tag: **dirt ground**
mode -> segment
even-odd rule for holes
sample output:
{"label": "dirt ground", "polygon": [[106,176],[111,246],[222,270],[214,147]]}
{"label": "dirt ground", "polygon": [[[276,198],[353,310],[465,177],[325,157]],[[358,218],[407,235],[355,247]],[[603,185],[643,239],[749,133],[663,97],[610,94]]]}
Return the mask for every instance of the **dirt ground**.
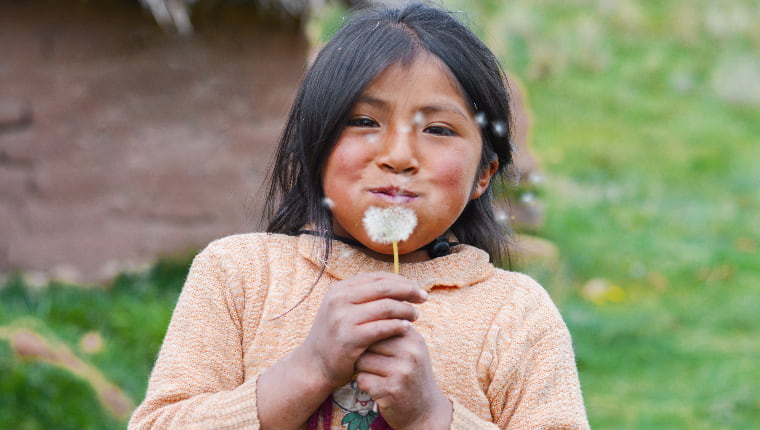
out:
{"label": "dirt ground", "polygon": [[305,63],[309,45],[294,24],[276,22],[240,5],[210,8],[194,15],[196,34],[186,39],[163,33],[136,1],[15,0],[0,2],[0,274],[22,269],[40,282],[51,276],[79,283],[107,279],[119,271],[152,261],[158,255],[200,247],[216,237],[255,229],[260,203],[257,192]]}

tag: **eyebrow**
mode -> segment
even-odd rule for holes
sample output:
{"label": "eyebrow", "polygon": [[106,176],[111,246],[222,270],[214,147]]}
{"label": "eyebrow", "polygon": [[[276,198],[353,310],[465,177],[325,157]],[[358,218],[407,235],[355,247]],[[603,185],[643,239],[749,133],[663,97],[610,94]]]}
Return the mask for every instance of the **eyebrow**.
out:
{"label": "eyebrow", "polygon": [[[422,107],[416,110],[425,114],[443,112],[449,112],[458,115],[468,120],[471,118],[463,112],[458,106],[450,103],[443,103],[441,104],[435,104]],[[385,101],[362,93],[357,99],[357,103],[365,103],[380,108],[384,108],[389,104]]]}

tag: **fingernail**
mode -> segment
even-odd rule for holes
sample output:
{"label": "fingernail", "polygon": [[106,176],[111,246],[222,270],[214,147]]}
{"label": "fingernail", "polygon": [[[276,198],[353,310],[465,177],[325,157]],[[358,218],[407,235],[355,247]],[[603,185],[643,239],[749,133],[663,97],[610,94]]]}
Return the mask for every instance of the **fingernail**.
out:
{"label": "fingernail", "polygon": [[429,296],[429,294],[425,289],[421,290],[421,297],[425,300],[427,300]]}

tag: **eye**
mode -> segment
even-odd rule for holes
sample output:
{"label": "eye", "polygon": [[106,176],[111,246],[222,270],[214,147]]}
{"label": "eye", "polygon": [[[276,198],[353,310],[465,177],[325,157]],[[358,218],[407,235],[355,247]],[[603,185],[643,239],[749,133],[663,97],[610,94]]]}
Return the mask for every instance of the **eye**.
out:
{"label": "eye", "polygon": [[447,127],[443,126],[431,126],[426,128],[425,128],[424,132],[435,135],[440,136],[446,136],[448,137],[457,135],[453,130]]}
{"label": "eye", "polygon": [[370,118],[364,117],[359,117],[355,118],[348,119],[347,125],[353,127],[365,127],[363,128],[372,127],[379,127],[378,123]]}

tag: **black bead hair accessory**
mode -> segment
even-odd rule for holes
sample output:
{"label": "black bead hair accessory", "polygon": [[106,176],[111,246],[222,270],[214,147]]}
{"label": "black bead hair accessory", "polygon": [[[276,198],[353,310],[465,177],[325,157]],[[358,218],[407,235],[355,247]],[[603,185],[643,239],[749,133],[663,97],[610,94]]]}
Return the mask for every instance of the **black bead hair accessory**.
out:
{"label": "black bead hair accessory", "polygon": [[450,242],[446,236],[440,236],[428,245],[427,244],[427,249],[428,253],[431,258],[436,258],[444,256],[449,254],[451,250],[451,247],[455,246],[459,244],[458,242]]}

